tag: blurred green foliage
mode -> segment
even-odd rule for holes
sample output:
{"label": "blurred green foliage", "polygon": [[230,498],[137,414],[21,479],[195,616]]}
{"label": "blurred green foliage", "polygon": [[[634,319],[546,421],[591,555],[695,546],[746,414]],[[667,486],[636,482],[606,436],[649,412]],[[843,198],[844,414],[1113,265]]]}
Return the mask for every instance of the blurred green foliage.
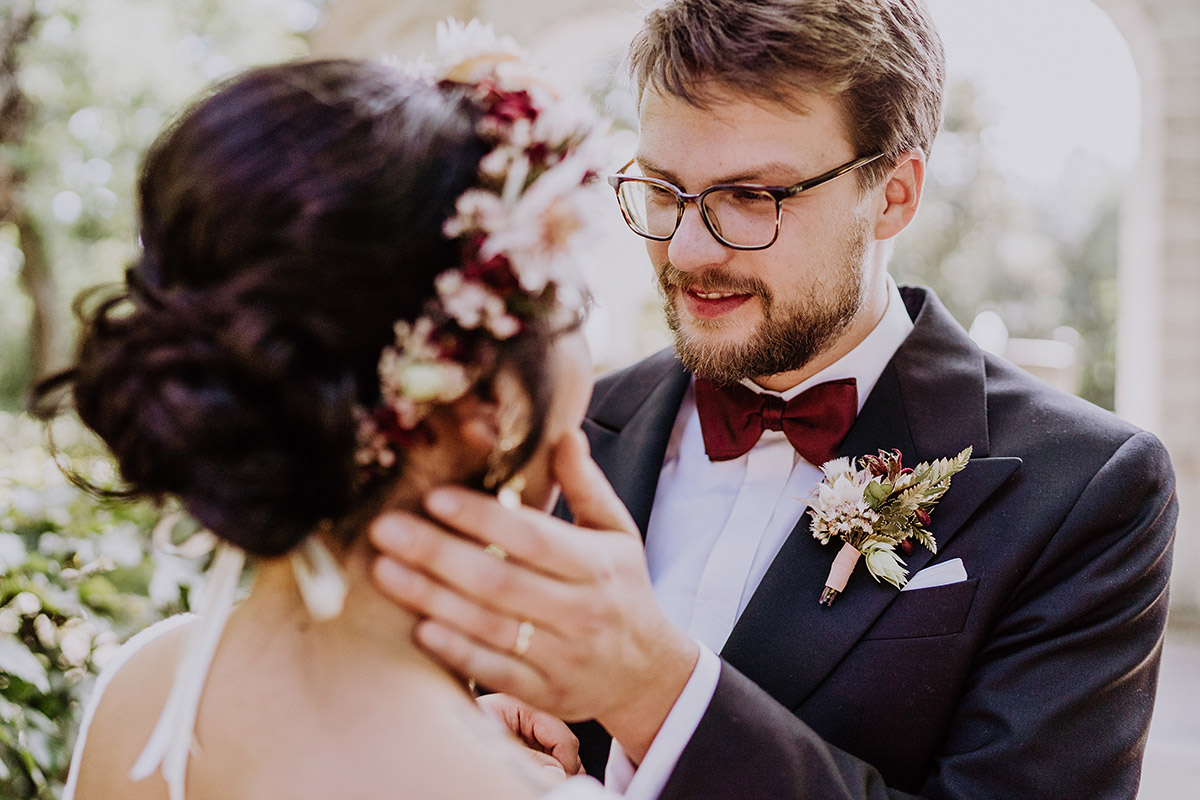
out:
{"label": "blurred green foliage", "polygon": [[64,784],[82,703],[104,663],[130,634],[167,615],[184,609],[202,564],[161,553],[150,554],[145,546],[159,511],[148,505],[102,500],[70,483],[60,466],[98,486],[112,486],[115,474],[99,445],[68,417],[53,426],[58,461],[48,453],[45,427],[27,417],[0,413],[0,798],[57,798]]}
{"label": "blurred green foliage", "polygon": [[[1080,370],[1077,394],[1110,410],[1114,399],[1118,204],[1123,183],[1121,174],[1101,161],[1080,155],[1062,165],[1058,179],[1044,187],[1019,186],[997,169],[987,144],[988,110],[971,83],[957,83],[950,86],[946,119],[929,161],[926,186],[919,213],[911,227],[898,237],[891,270],[899,282],[931,286],[962,325],[969,327],[980,312],[996,311],[1013,337],[1074,339]],[[1064,334],[1064,326],[1079,335]]]}
{"label": "blurred green foliage", "polygon": [[[0,158],[23,167],[28,174],[24,202],[46,238],[53,275],[59,285],[57,315],[63,326],[73,326],[68,305],[81,288],[119,278],[136,251],[134,186],[141,155],[154,136],[186,103],[214,81],[252,64],[303,56],[307,49],[302,35],[320,22],[324,0],[35,0],[37,22],[31,39],[19,51],[18,78],[33,107],[33,119],[21,145],[0,147]],[[31,303],[17,282],[22,259],[14,225],[0,224],[0,408],[19,409],[30,380],[28,333]]]}

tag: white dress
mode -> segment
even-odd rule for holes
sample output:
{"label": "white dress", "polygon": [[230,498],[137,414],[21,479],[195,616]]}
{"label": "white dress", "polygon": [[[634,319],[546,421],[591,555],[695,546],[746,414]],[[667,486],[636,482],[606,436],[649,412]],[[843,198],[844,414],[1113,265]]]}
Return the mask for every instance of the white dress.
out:
{"label": "white dress", "polygon": [[[141,631],[126,642],[102,671],[85,705],[84,712],[70,767],[68,779],[61,800],[73,800],[78,779],[78,772],[88,732],[103,692],[116,673],[131,657],[154,639],[195,618],[196,614],[180,614],[157,623]],[[578,776],[569,779],[550,792],[542,796],[541,800],[611,800],[620,796],[605,790],[600,783],[587,776]]]}

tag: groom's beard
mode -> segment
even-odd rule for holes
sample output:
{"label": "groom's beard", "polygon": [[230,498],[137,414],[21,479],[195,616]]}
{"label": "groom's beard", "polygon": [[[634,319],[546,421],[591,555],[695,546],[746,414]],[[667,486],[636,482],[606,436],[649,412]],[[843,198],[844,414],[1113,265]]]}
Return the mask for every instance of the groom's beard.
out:
{"label": "groom's beard", "polygon": [[[673,335],[675,351],[684,366],[696,376],[722,383],[729,383],[801,369],[823,352],[848,328],[862,308],[864,297],[864,260],[868,244],[868,230],[856,226],[853,239],[848,245],[835,281],[814,287],[791,302],[776,301],[774,293],[757,277],[739,277],[719,269],[695,273],[680,271],[667,261],[657,268],[658,288],[663,301],[667,324]],[[731,344],[706,341],[704,336],[683,329],[676,298],[679,293],[690,288],[738,292],[756,295],[762,310],[762,319],[743,341]]]}

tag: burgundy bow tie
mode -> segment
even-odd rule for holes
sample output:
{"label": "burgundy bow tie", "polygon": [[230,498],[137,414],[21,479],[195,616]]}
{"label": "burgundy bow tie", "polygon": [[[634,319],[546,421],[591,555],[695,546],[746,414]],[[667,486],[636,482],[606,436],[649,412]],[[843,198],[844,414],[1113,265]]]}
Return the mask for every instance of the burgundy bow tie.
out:
{"label": "burgundy bow tie", "polygon": [[698,377],[695,381],[695,401],[699,415],[706,453],[712,461],[732,460],[749,451],[760,438],[764,429],[782,430],[796,451],[811,464],[818,466],[835,457],[857,414],[857,390],[854,378],[818,384],[786,402],[776,396],[757,393],[740,384],[722,385]]}

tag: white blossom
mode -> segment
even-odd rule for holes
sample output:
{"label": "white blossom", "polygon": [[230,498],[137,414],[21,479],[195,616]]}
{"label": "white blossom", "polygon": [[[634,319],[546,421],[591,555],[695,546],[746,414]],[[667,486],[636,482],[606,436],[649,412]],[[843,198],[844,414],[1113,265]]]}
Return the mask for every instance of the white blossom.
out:
{"label": "white blossom", "polygon": [[899,588],[907,581],[907,571],[904,567],[904,562],[894,553],[894,545],[889,542],[877,544],[864,553],[869,572],[877,581],[881,579]]}
{"label": "white blossom", "polygon": [[0,575],[7,573],[23,564],[27,556],[27,552],[23,540],[14,533],[0,532]]}
{"label": "white blossom", "polygon": [[63,659],[72,666],[84,666],[91,654],[95,631],[92,625],[84,620],[76,618],[68,621],[62,628],[59,644]]}
{"label": "white blossom", "polygon": [[15,609],[18,613],[24,616],[31,616],[40,612],[42,608],[42,603],[39,597],[34,593],[27,591],[23,591],[14,596],[10,602],[11,607]]}
{"label": "white blossom", "polygon": [[445,78],[460,82],[474,82],[487,73],[493,71],[498,64],[522,59],[524,54],[515,40],[507,36],[497,36],[492,25],[473,19],[465,23],[450,17],[438,22],[436,30],[438,61]]}
{"label": "white blossom", "polygon": [[50,649],[55,647],[58,643],[58,631],[52,620],[45,614],[38,614],[33,621],[33,625],[34,631],[39,641],[44,648]]}

